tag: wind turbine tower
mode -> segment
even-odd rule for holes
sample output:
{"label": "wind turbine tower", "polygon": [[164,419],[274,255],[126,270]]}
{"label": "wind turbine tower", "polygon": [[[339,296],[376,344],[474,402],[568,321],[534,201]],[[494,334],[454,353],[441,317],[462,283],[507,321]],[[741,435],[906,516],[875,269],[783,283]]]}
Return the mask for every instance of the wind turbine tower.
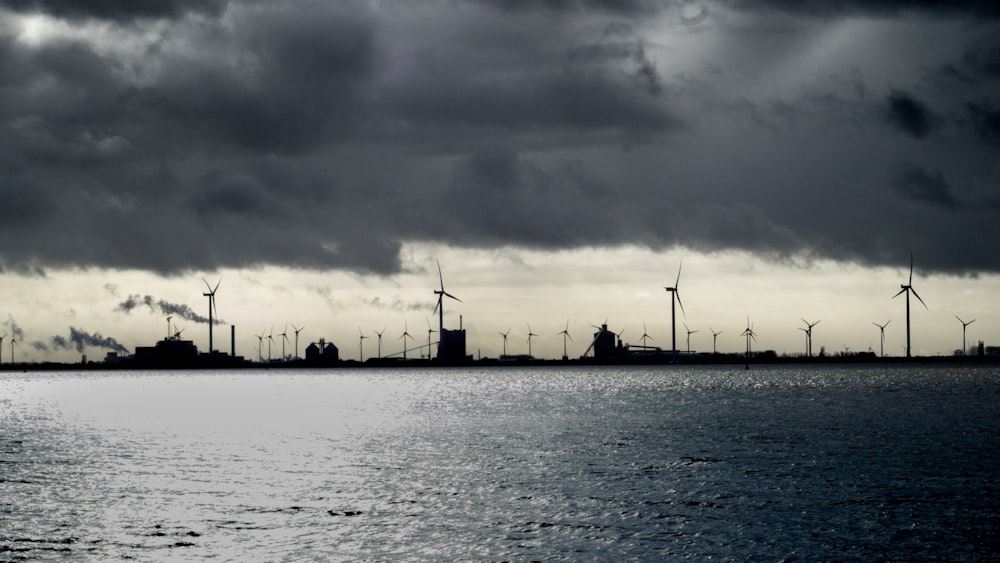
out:
{"label": "wind turbine tower", "polygon": [[962,325],[963,337],[962,352],[962,356],[967,356],[966,341],[966,327],[971,324],[975,322],[976,319],[966,322],[956,315],[956,319],[958,319]]}
{"label": "wind turbine tower", "polygon": [[880,354],[884,359],[884,349],[885,335],[884,333],[885,327],[892,321],[890,320],[885,323],[881,325],[873,322],[872,324],[880,329]]}
{"label": "wind turbine tower", "polygon": [[687,334],[687,338],[686,342],[687,352],[690,353],[690,335],[699,332],[698,330],[690,330],[685,323],[684,326],[686,330]]}
{"label": "wind turbine tower", "polygon": [[564,353],[562,358],[564,361],[568,360],[567,349],[567,338],[573,340],[568,331],[568,326],[569,322],[568,318],[565,329],[561,332],[559,334],[563,336],[564,344]]}
{"label": "wind turbine tower", "polygon": [[299,333],[306,327],[297,328],[293,323],[292,325],[295,335],[295,357],[298,358],[299,356],[298,352],[299,348]]}
{"label": "wind turbine tower", "polygon": [[[434,292],[438,297],[433,313],[435,311],[439,313],[439,334],[444,335],[443,320],[443,298],[446,296],[459,302],[461,302],[461,300],[446,291],[443,284],[443,278],[439,260],[437,263],[439,274],[440,290],[434,290]],[[439,358],[440,356],[440,342],[444,340],[443,337],[439,342]]]}
{"label": "wind turbine tower", "polygon": [[204,282],[209,291],[203,295],[209,298],[209,358],[214,354],[213,341],[213,325],[214,327],[213,313],[216,312],[215,295],[218,288],[221,283],[221,278],[214,288],[203,278],[203,282]]}
{"label": "wind turbine tower", "polygon": [[376,336],[377,334],[378,342],[378,358],[381,359],[381,351],[382,337],[385,331],[385,327],[381,332],[377,331],[375,331]]}
{"label": "wind turbine tower", "polygon": [[528,354],[529,358],[532,358],[531,340],[533,336],[538,336],[537,334],[533,333],[530,327],[530,323],[527,323],[528,331],[528,337],[527,341],[528,345]]}
{"label": "wind turbine tower", "polygon": [[913,266],[913,257],[911,252],[910,272],[908,284],[901,284],[901,290],[893,296],[893,299],[906,292],[906,358],[912,358],[910,323],[910,302],[909,297],[911,292],[915,296],[926,309],[929,309],[912,286]]}
{"label": "wind turbine tower", "polygon": [[428,327],[428,331],[427,350],[428,350],[427,355],[428,360],[432,359],[431,358],[432,332],[433,333],[435,332],[432,328],[428,320],[425,319]]}
{"label": "wind turbine tower", "polygon": [[679,280],[681,272],[682,264],[679,264],[678,272],[674,287],[665,287],[664,289],[671,294],[671,317],[672,339],[672,358],[675,363],[677,361],[676,328],[675,301],[679,305],[686,320],[686,315],[679,294]]}
{"label": "wind turbine tower", "polygon": [[710,326],[710,331],[712,332],[713,336],[713,355],[717,354],[716,350],[716,346],[717,336],[721,334],[724,331],[719,331],[717,332],[713,330]]}
{"label": "wind turbine tower", "polygon": [[363,334],[359,326],[359,361],[363,363],[364,362],[363,351],[363,340],[369,337],[363,335]]}
{"label": "wind turbine tower", "polygon": [[407,346],[406,339],[408,338],[412,339],[413,338],[408,332],[406,321],[404,319],[404,332],[399,339],[402,339],[404,343],[403,354],[403,359],[406,360],[407,358]]}

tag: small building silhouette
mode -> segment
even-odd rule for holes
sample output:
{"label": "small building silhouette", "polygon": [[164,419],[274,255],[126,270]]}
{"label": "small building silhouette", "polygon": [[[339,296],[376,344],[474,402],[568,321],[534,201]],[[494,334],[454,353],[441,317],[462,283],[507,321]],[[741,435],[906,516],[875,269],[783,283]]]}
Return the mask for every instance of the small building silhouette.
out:
{"label": "small building silhouette", "polygon": [[440,336],[437,360],[445,362],[459,362],[466,360],[466,331],[463,329],[454,330],[442,329]]}

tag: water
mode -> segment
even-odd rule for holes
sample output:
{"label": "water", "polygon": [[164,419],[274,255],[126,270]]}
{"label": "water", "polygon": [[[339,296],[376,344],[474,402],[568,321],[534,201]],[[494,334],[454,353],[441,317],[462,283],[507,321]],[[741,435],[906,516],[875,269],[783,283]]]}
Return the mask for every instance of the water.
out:
{"label": "water", "polygon": [[990,367],[756,367],[659,367],[362,371],[138,372],[0,374],[0,561],[38,560],[401,560],[613,560],[712,559],[725,561],[914,560],[982,561],[999,559],[1000,499],[1000,370]]}

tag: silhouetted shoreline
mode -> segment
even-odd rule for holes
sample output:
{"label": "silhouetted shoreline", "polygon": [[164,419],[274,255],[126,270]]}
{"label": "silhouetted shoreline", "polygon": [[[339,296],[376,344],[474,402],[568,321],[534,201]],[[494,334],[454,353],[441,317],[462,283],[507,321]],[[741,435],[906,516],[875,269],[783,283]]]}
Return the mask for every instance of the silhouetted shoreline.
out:
{"label": "silhouetted shoreline", "polygon": [[765,366],[788,365],[844,365],[875,366],[880,365],[909,366],[954,364],[959,365],[1000,365],[1000,356],[932,356],[907,358],[903,357],[868,357],[861,355],[833,356],[818,358],[776,356],[764,353],[748,361],[742,355],[726,354],[680,357],[675,362],[668,358],[619,358],[599,359],[587,358],[565,359],[510,359],[486,358],[447,362],[424,359],[371,358],[363,362],[348,360],[327,363],[298,360],[267,362],[233,361],[228,357],[210,360],[159,365],[125,360],[113,362],[63,363],[53,362],[0,364],[0,372],[95,371],[229,370],[380,369],[478,367],[512,367],[611,366],[649,366],[680,367],[695,365]]}

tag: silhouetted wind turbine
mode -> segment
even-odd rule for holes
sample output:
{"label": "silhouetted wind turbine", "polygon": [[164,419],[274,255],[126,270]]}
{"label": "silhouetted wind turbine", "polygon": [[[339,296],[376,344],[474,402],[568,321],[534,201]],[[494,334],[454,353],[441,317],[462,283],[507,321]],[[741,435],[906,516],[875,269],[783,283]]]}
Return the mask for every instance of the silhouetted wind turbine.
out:
{"label": "silhouetted wind turbine", "polygon": [[431,327],[429,320],[425,319],[428,329],[428,338],[427,342],[428,354],[428,360],[432,359],[431,358],[431,345],[432,333],[435,332]]}
{"label": "silhouetted wind turbine", "polygon": [[9,335],[6,333],[2,336],[0,336],[0,363],[2,363],[2,346],[3,340]]}
{"label": "silhouetted wind turbine", "polygon": [[747,321],[747,327],[742,334],[746,337],[746,353],[747,369],[749,369],[749,360],[751,357],[752,348],[751,350],[751,339],[756,342],[756,335],[753,330],[753,326],[750,322],[748,316]]}
{"label": "silhouetted wind turbine", "polygon": [[402,339],[404,343],[403,355],[403,359],[406,360],[407,358],[407,346],[406,339],[408,338],[412,339],[413,338],[408,332],[406,321],[404,319],[404,332],[399,339]]}
{"label": "silhouetted wind turbine", "polygon": [[293,323],[292,325],[295,335],[295,357],[298,358],[299,340],[299,333],[306,327],[297,328]]}
{"label": "silhouetted wind turbine", "polygon": [[282,361],[286,360],[285,344],[288,340],[287,333],[287,329],[288,323],[286,323],[283,333],[279,334],[282,339]]}
{"label": "silhouetted wind turbine", "polygon": [[647,330],[646,323],[643,324],[644,331],[641,337],[643,343],[642,345],[644,350],[647,348],[646,343],[647,339],[651,340],[655,340],[650,336],[648,335]]}
{"label": "silhouetted wind turbine", "polygon": [[381,351],[382,337],[385,331],[385,327],[381,332],[377,331],[375,331],[376,336],[377,334],[378,342],[378,358],[381,359]]}
{"label": "silhouetted wind turbine", "polygon": [[698,330],[690,330],[687,326],[685,322],[684,324],[687,334],[687,338],[686,342],[687,352],[690,353],[690,335],[699,332]]}
{"label": "silhouetted wind turbine", "polygon": [[437,263],[439,273],[440,289],[433,292],[439,297],[432,313],[436,310],[439,314],[439,333],[443,335],[443,298],[446,296],[460,302],[461,300],[447,292],[446,291],[443,284],[443,278],[439,260]]}
{"label": "silhouetted wind turbine", "polygon": [[271,330],[267,336],[268,343],[268,354],[269,364],[272,360],[271,345],[274,341],[273,336],[273,328],[272,326]]}
{"label": "silhouetted wind turbine", "polygon": [[527,323],[528,331],[528,336],[527,340],[528,344],[528,355],[530,359],[532,357],[531,344],[531,340],[533,336],[538,336],[537,334],[533,333],[530,327],[530,323]]}
{"label": "silhouetted wind turbine", "polygon": [[11,364],[15,364],[14,349],[15,345],[17,342],[14,336],[12,334],[10,343],[11,345]]}
{"label": "silhouetted wind turbine", "polygon": [[717,336],[719,335],[724,331],[719,331],[717,332],[713,330],[710,326],[710,331],[712,332],[713,336],[713,355],[717,354],[716,349],[716,344]]}
{"label": "silhouetted wind turbine", "polygon": [[569,319],[567,319],[566,325],[563,331],[558,334],[563,336],[564,344],[564,353],[562,359],[564,360],[568,360],[567,349],[567,337],[569,340],[573,340],[571,336],[568,331]]}
{"label": "silhouetted wind turbine", "polygon": [[675,301],[681,307],[682,313],[686,319],[686,315],[679,294],[679,280],[681,272],[682,264],[679,264],[678,272],[674,287],[665,287],[664,289],[671,294],[671,316],[672,338],[672,351],[673,361],[677,361],[676,332]]}
{"label": "silhouetted wind turbine", "polygon": [[213,346],[213,328],[214,324],[213,319],[213,315],[216,311],[215,296],[217,290],[221,282],[221,278],[214,288],[203,278],[203,282],[204,282],[209,291],[203,295],[209,298],[209,358],[213,355],[214,351]]}
{"label": "silhouetted wind turbine", "polygon": [[363,340],[369,338],[369,337],[363,335],[362,331],[358,326],[359,334],[359,361],[363,363],[364,362],[363,355]]}
{"label": "silhouetted wind turbine", "polygon": [[884,357],[884,347],[885,337],[884,332],[885,328],[891,321],[891,319],[882,325],[880,325],[874,322],[872,324],[880,329],[880,353],[881,357]]}
{"label": "silhouetted wind turbine", "polygon": [[498,334],[502,336],[503,340],[503,355],[506,356],[507,354],[507,343],[508,335],[511,329],[509,327],[508,331],[504,332],[499,332],[498,330]]}
{"label": "silhouetted wind turbine", "polygon": [[973,321],[966,322],[956,315],[956,319],[957,319],[962,323],[963,335],[962,355],[966,357],[966,327],[971,324],[975,322],[976,319],[971,320]]}
{"label": "silhouetted wind turbine", "polygon": [[807,357],[811,358],[812,344],[812,328],[817,325],[822,321],[818,321],[811,323],[803,319],[800,320],[807,325],[807,329],[800,329],[806,333],[807,345],[806,349]]}
{"label": "silhouetted wind turbine", "polygon": [[262,343],[264,338],[264,334],[263,332],[259,335],[254,335],[258,338],[259,342],[259,345],[258,362],[262,364]]}
{"label": "silhouetted wind turbine", "polygon": [[911,258],[909,279],[907,284],[901,284],[901,290],[892,297],[894,298],[906,292],[906,332],[907,336],[906,351],[906,357],[911,358],[910,320],[910,305],[909,296],[911,292],[925,307],[925,309],[929,309],[912,286],[913,266],[913,257],[911,252]]}

